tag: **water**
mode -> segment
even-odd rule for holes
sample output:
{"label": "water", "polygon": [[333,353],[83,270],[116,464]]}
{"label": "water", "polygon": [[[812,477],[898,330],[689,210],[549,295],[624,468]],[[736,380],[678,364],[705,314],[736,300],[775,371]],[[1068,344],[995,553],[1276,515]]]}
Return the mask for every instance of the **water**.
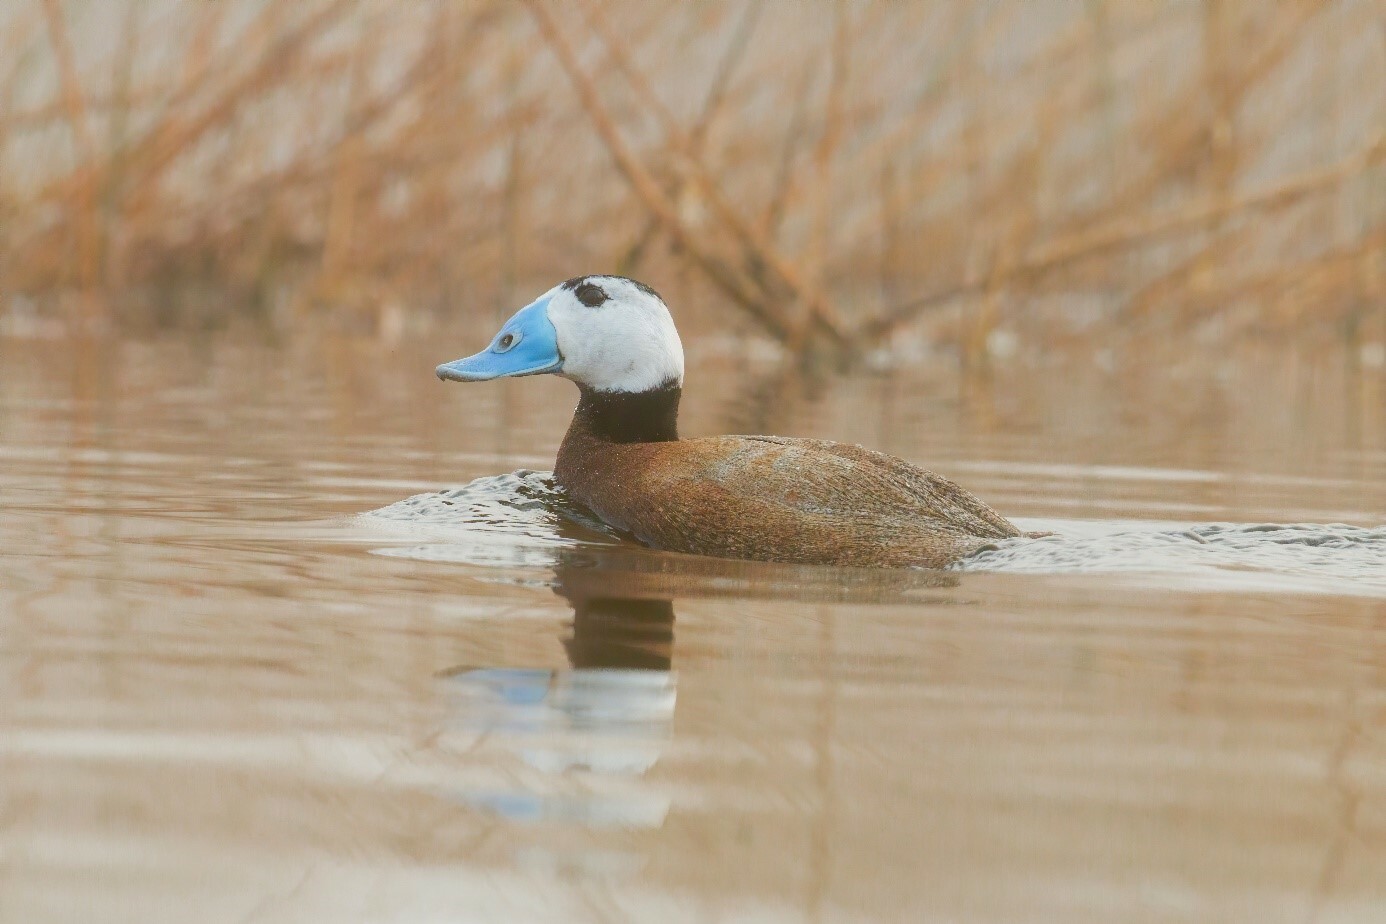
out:
{"label": "water", "polygon": [[545,477],[574,399],[567,382],[542,379],[468,387],[435,382],[432,365],[465,350],[324,336],[281,343],[227,336],[204,340],[0,341],[0,921],[583,921],[588,920],[1381,921],[1386,899],[1386,377],[1336,355],[1241,354],[1210,365],[1058,368],[962,379],[941,360],[810,383],[724,342],[691,342],[687,433],[764,431],[857,441],[937,467],[1047,539],[1008,543],[947,573],[855,571],[705,560],[632,548],[564,504]]}

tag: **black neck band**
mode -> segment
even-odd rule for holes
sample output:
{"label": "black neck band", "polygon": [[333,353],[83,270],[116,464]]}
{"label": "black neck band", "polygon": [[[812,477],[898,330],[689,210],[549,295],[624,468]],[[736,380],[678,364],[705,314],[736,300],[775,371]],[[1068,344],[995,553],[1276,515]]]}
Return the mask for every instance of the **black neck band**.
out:
{"label": "black neck band", "polygon": [[580,385],[581,397],[574,417],[597,438],[617,443],[677,441],[677,418],[682,386],[676,383],[671,383],[652,390],[638,393],[622,392],[599,392]]}

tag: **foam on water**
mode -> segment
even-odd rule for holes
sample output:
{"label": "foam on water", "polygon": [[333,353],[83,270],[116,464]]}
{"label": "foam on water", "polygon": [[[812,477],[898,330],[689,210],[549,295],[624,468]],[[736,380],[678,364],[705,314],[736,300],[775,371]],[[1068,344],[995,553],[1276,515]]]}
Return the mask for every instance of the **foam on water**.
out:
{"label": "foam on water", "polygon": [[[1141,584],[1158,576],[1164,586],[1250,591],[1289,591],[1386,597],[1386,527],[1360,527],[1342,524],[1253,524],[1123,520],[1033,519],[1019,522],[1028,531],[1050,531],[1051,537],[1009,540],[954,565],[954,571],[1126,575]],[[362,515],[364,523],[396,525],[409,535],[436,540],[424,546],[379,549],[379,554],[497,566],[541,566],[549,562],[552,548],[618,543],[620,537],[564,494],[548,472],[522,471],[479,478],[463,486],[412,497]]]}

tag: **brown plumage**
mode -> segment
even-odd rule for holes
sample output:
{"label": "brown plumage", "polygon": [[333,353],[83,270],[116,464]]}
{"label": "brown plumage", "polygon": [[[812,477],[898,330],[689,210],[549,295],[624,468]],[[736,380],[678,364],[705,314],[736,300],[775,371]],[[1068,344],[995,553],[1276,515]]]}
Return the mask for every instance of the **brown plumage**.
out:
{"label": "brown plumage", "polygon": [[943,567],[998,540],[1022,535],[1011,523],[954,482],[891,456],[850,444],[766,436],[727,436],[682,440],[672,431],[679,389],[663,389],[663,409],[651,409],[651,395],[601,395],[586,390],[558,454],[555,476],[561,486],[606,522],[647,545],[671,551],[744,559],[867,567]]}

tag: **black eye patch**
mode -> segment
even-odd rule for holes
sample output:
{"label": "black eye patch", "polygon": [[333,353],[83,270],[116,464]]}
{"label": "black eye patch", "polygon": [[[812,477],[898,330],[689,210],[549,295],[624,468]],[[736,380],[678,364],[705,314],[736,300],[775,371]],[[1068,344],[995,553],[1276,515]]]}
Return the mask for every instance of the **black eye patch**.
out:
{"label": "black eye patch", "polygon": [[585,306],[593,308],[598,307],[604,303],[608,297],[604,290],[595,284],[583,283],[574,290],[575,297]]}

